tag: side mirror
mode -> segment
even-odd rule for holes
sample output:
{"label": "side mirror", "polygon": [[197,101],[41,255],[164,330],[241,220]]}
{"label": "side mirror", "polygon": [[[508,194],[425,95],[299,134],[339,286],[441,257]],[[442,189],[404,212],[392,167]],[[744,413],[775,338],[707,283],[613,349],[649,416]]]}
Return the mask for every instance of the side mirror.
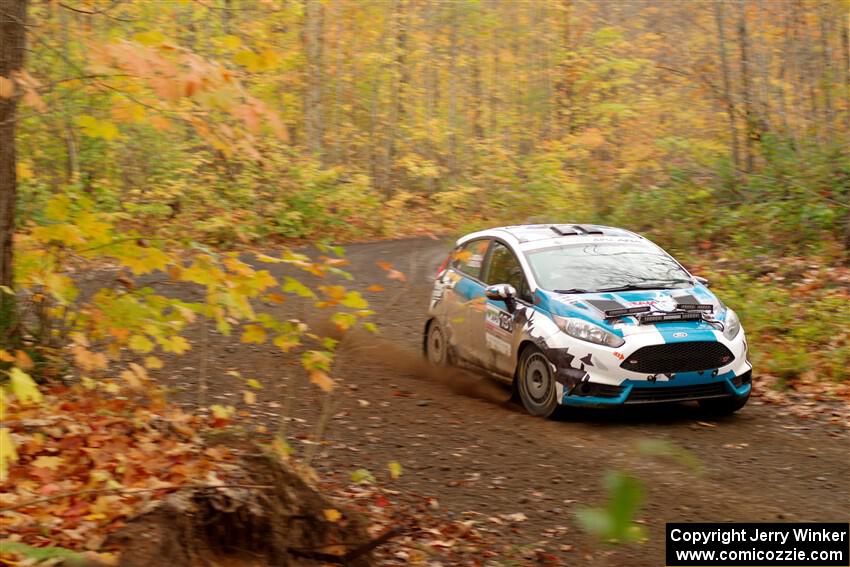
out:
{"label": "side mirror", "polygon": [[694,280],[699,283],[707,287],[709,287],[710,283],[708,279],[700,276],[694,276]]}
{"label": "side mirror", "polygon": [[485,290],[485,295],[488,299],[496,301],[503,301],[506,305],[509,311],[513,312],[515,308],[516,290],[511,284],[496,284],[487,287]]}

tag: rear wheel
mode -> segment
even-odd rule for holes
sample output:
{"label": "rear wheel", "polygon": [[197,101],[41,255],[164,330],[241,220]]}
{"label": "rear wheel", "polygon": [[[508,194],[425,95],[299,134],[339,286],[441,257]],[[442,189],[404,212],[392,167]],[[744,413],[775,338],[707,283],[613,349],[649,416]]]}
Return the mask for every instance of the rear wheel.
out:
{"label": "rear wheel", "polygon": [[434,319],[430,324],[426,335],[425,348],[426,359],[432,364],[438,366],[445,366],[448,362],[448,345],[445,333],[440,324]]}
{"label": "rear wheel", "polygon": [[747,404],[750,395],[748,394],[742,397],[702,400],[699,403],[701,409],[706,412],[715,415],[729,415],[736,412],[742,408]]}
{"label": "rear wheel", "polygon": [[528,346],[521,356],[517,378],[517,389],[523,405],[532,416],[550,417],[555,413],[559,406],[556,393],[556,386],[550,362],[538,348],[533,346]]}

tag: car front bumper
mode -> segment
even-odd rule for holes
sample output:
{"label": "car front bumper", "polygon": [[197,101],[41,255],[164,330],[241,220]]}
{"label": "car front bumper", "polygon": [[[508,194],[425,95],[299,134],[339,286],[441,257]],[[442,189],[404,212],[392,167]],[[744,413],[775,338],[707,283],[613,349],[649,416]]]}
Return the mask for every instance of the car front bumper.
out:
{"label": "car front bumper", "polygon": [[[719,332],[707,331],[689,333],[695,341],[707,345],[723,345],[733,357],[727,362],[720,362],[704,370],[673,372],[632,371],[627,368],[643,347],[678,346],[670,342],[657,342],[657,336],[647,334],[627,337],[627,345],[614,349],[577,340],[562,334],[549,337],[549,352],[558,384],[558,398],[563,405],[578,406],[601,406],[634,405],[726,398],[742,398],[750,394],[752,367],[748,359],[747,343],[743,330],[730,341]],[[553,340],[560,344],[553,345]]]}
{"label": "car front bumper", "polygon": [[[618,386],[606,386],[602,388],[590,381],[577,385],[570,394],[565,391],[561,398],[561,405],[598,407],[602,406],[635,405],[665,403],[724,398],[741,398],[750,394],[752,370],[748,370],[737,377],[733,371],[713,377],[707,372],[697,372],[679,373],[673,381],[651,383],[643,380],[637,381],[626,379]],[[586,384],[586,394],[582,392],[582,387]]]}

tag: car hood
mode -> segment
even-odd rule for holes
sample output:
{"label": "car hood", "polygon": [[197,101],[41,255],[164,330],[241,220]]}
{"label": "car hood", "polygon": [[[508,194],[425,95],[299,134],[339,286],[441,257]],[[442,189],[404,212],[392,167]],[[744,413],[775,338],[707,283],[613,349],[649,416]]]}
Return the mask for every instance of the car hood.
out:
{"label": "car hood", "polygon": [[605,311],[618,308],[649,306],[655,311],[670,311],[679,303],[711,304],[713,308],[712,316],[721,321],[725,318],[726,309],[716,296],[701,283],[693,286],[674,289],[642,290],[600,293],[563,294],[545,291],[537,291],[536,305],[552,315],[564,317],[576,317],[596,324],[620,336],[663,330],[664,334],[682,331],[688,332],[702,330],[709,332],[713,331],[714,327],[702,321],[667,322],[641,325],[635,316],[626,316],[613,319],[605,319]]}

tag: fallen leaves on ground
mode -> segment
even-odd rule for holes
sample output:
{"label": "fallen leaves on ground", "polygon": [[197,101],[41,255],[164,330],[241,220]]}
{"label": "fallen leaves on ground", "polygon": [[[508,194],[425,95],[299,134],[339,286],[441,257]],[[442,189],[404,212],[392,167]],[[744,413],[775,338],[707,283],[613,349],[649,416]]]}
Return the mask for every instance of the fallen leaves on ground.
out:
{"label": "fallen leaves on ground", "polygon": [[0,529],[12,541],[38,548],[52,546],[81,551],[99,551],[107,535],[121,528],[128,517],[142,509],[145,504],[181,487],[207,483],[207,479],[223,480],[234,467],[234,454],[226,447],[205,448],[198,434],[205,426],[203,420],[159,401],[120,398],[79,387],[57,387],[46,392],[40,408],[10,404],[3,421],[17,452],[17,461],[10,464],[7,480],[0,486]]}

